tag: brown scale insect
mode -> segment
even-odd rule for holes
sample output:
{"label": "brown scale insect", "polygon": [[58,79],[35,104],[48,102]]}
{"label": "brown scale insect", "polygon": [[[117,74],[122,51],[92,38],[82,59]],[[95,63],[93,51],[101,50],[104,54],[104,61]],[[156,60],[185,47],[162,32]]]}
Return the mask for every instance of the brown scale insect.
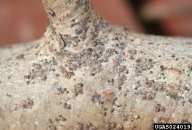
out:
{"label": "brown scale insect", "polygon": [[55,95],[59,95],[64,93],[65,91],[65,89],[61,87],[59,83],[58,82],[54,82],[56,83],[53,83],[52,88],[54,92]]}
{"label": "brown scale insect", "polygon": [[46,14],[49,18],[49,16],[54,17],[56,16],[55,12],[51,9],[49,8],[45,11],[48,12]]}
{"label": "brown scale insect", "polygon": [[115,129],[116,130],[124,130],[124,127],[121,125],[117,125]]}
{"label": "brown scale insect", "polygon": [[91,100],[92,101],[95,103],[98,102],[99,104],[103,104],[104,103],[103,99],[102,99],[100,94],[95,93],[92,97]]}
{"label": "brown scale insect", "polygon": [[55,125],[54,125],[52,120],[49,118],[48,121],[48,130],[56,130],[57,129]]}
{"label": "brown scale insect", "polygon": [[158,103],[155,107],[155,112],[162,112],[160,111],[165,112],[166,111],[165,107],[164,107],[159,104]]}
{"label": "brown scale insect", "polygon": [[104,97],[109,100],[110,99],[114,96],[114,92],[110,90],[104,90],[102,93],[103,97]]}
{"label": "brown scale insect", "polygon": [[75,85],[74,88],[75,88],[73,92],[76,97],[80,94],[83,94],[83,83],[79,83]]}
{"label": "brown scale insect", "polygon": [[153,100],[155,98],[155,94],[151,92],[148,92],[146,96],[146,99],[149,100]]}
{"label": "brown scale insect", "polygon": [[155,94],[152,92],[144,92],[141,94],[141,98],[144,100],[153,100],[155,98]]}
{"label": "brown scale insect", "polygon": [[21,59],[24,59],[24,54],[20,54],[22,55],[19,55],[15,58],[19,60]]}
{"label": "brown scale insect", "polygon": [[74,73],[74,72],[66,70],[65,69],[64,73],[63,73],[66,78],[70,79],[72,75],[73,77]]}
{"label": "brown scale insect", "polygon": [[55,119],[58,123],[58,121],[66,121],[68,119],[65,118],[61,115],[60,115]]}
{"label": "brown scale insect", "polygon": [[[20,105],[20,107],[24,108],[25,109],[30,108],[28,109],[32,109],[32,108],[34,104],[33,100],[30,99],[30,98],[26,98],[28,99],[22,101]],[[18,106],[15,107],[18,108]]]}
{"label": "brown scale insect", "polygon": [[63,107],[67,109],[71,109],[71,105],[67,103],[64,103]]}
{"label": "brown scale insect", "polygon": [[123,76],[120,76],[117,78],[116,85],[118,89],[121,89],[121,87],[125,81],[126,80],[126,76],[125,75],[121,75]]}
{"label": "brown scale insect", "polygon": [[83,130],[83,128],[84,124],[80,123],[77,123],[76,127],[74,128],[77,130]]}

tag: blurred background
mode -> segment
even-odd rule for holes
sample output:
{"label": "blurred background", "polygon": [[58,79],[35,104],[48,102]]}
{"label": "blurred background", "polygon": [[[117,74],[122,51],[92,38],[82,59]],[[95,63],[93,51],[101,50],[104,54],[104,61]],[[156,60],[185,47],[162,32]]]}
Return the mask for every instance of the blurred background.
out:
{"label": "blurred background", "polygon": [[[171,36],[177,36],[192,37],[192,0],[91,0],[95,9],[99,12],[99,14],[112,23],[114,23],[125,27],[134,32],[141,33],[158,35]],[[49,23],[40,0],[0,0],[0,46],[5,45],[9,45],[15,43],[25,42],[33,40],[40,38],[43,34],[46,28]]]}

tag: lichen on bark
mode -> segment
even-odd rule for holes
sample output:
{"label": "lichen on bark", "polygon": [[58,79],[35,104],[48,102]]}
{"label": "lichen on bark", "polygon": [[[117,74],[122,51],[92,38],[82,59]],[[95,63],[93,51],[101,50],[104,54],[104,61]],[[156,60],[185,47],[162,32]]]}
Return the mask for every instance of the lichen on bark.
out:
{"label": "lichen on bark", "polygon": [[92,130],[96,129],[101,130],[122,130],[137,129],[146,130],[153,129],[153,123],[192,123],[192,72],[191,68],[192,58],[192,39],[188,38],[181,38],[165,37],[136,34],[118,26],[110,24],[100,17],[93,9],[89,0],[42,0],[43,5],[50,22],[50,23],[43,37],[36,41],[24,44],[1,48],[0,51],[0,88],[1,102],[0,111],[0,125],[2,129],[44,129],[55,130],[53,129],[68,130],[72,129],[81,130]]}

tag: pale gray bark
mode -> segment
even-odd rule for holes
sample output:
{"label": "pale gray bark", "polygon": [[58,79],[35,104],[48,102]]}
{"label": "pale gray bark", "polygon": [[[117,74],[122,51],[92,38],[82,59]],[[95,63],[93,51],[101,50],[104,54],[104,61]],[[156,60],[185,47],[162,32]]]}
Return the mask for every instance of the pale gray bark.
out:
{"label": "pale gray bark", "polygon": [[30,43],[1,48],[0,53],[0,125],[2,130],[34,130],[42,130],[47,129],[52,130],[56,129],[63,130],[69,130],[73,129],[80,130],[130,130],[135,129],[148,130],[153,129],[153,123],[181,123],[188,122],[192,123],[192,39],[188,38],[178,38],[154,36],[138,34],[133,33],[122,28],[108,23],[97,15],[90,4],[89,0],[42,0],[45,9],[50,21],[50,25],[41,39]]}

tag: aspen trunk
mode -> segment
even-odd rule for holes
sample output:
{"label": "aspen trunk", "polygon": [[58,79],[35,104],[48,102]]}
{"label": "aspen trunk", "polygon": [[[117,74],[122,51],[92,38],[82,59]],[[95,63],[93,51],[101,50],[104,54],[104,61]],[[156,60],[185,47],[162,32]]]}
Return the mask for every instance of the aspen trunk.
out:
{"label": "aspen trunk", "polygon": [[93,9],[89,0],[42,0],[43,5],[50,22],[50,24],[42,38],[34,42],[6,47],[0,49],[0,124],[1,130],[46,130],[44,129],[53,130],[124,130],[153,130],[153,123],[192,123],[192,39],[188,38],[181,38],[165,37],[137,34],[131,32],[121,27],[110,24],[100,17]]}

